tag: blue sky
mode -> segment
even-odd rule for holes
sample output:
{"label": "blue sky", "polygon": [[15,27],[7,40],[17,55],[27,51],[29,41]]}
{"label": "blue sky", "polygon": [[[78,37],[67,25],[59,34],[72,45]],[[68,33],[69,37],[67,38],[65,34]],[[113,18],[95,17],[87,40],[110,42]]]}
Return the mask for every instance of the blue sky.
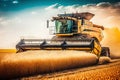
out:
{"label": "blue sky", "polygon": [[76,4],[82,5],[89,4],[96,4],[102,2],[106,2],[115,3],[119,1],[120,0],[0,0],[0,10],[3,11],[7,11],[5,12],[12,11],[17,11],[29,8],[38,7],[43,7],[48,6],[53,4],[58,3],[65,6]]}

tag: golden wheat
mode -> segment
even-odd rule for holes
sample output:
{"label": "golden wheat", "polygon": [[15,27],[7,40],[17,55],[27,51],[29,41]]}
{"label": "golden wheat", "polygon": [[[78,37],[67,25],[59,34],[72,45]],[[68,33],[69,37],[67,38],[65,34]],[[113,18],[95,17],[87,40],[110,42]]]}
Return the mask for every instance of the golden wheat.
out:
{"label": "golden wheat", "polygon": [[16,51],[16,49],[0,49],[0,53],[15,53]]}
{"label": "golden wheat", "polygon": [[89,52],[73,51],[46,51],[42,50],[44,51],[29,51],[21,53],[15,54],[7,55],[1,60],[0,65],[0,78],[13,78],[18,77],[31,75],[36,74],[44,73],[48,72],[52,72],[66,69],[72,68],[85,66],[94,64],[96,63],[98,58],[97,57],[96,55],[88,53]]}

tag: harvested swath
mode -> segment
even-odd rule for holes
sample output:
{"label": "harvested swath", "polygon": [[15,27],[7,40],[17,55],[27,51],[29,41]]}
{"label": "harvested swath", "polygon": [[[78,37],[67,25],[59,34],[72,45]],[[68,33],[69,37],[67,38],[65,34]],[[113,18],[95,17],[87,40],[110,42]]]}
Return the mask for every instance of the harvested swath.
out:
{"label": "harvested swath", "polygon": [[67,51],[63,50],[65,51],[29,51],[21,53],[9,55],[5,56],[1,61],[0,66],[0,78],[14,78],[23,76],[27,76],[29,75],[45,73],[58,71],[61,70],[68,69],[72,68],[85,66],[92,65],[96,63],[98,58],[97,57],[97,56],[88,52],[74,51]]}

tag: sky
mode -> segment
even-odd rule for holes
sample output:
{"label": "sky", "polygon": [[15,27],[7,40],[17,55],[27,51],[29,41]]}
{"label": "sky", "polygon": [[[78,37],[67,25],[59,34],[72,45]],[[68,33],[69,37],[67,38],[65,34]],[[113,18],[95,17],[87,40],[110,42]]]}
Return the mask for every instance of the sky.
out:
{"label": "sky", "polygon": [[115,3],[120,1],[118,0],[0,0],[0,11],[6,11],[4,12],[15,11],[19,11],[25,9],[27,9],[35,7],[43,7],[48,6],[53,4],[58,3],[65,6],[78,4],[79,5],[94,4],[96,4],[102,2],[106,2]]}
{"label": "sky", "polygon": [[15,46],[19,41],[22,38],[47,38],[52,37],[48,34],[50,34],[49,29],[46,28],[46,21],[52,17],[55,16],[60,13],[65,13],[65,12],[69,13],[82,12],[90,12],[96,15],[94,17],[91,21],[96,24],[105,26],[107,28],[115,27],[120,28],[120,6],[120,1],[118,0],[0,0],[0,44],[1,42],[0,48],[15,48]]}

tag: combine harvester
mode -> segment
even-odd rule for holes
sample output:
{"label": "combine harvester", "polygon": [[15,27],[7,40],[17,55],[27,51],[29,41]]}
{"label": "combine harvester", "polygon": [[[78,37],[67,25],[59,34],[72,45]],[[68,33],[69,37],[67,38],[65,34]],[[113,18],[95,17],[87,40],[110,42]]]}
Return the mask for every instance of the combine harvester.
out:
{"label": "combine harvester", "polygon": [[[94,54],[98,56],[98,59],[101,56],[106,56],[110,57],[110,51],[108,47],[101,47],[100,41],[103,39],[102,29],[103,31],[105,27],[94,24],[93,23],[89,21],[94,15],[94,14],[87,12],[82,12],[84,13],[80,13],[62,14],[58,14],[58,16],[57,17],[53,17],[51,21],[55,22],[54,31],[54,35],[55,35],[51,40],[37,39],[21,39],[21,41],[16,45],[17,53],[22,52],[29,50],[73,50],[89,52],[89,53]],[[50,28],[52,28],[49,25],[49,21],[47,21],[47,27]]]}
{"label": "combine harvester", "polygon": [[47,21],[47,27],[50,28],[54,28],[54,35],[52,39],[51,40],[35,39],[21,39],[21,41],[16,45],[17,53],[21,53],[20,54],[16,54],[7,56],[7,55],[1,60],[0,69],[0,79],[4,80],[33,75],[36,74],[34,75],[45,73],[49,73],[59,71],[66,70],[74,68],[79,68],[81,67],[94,65],[98,63],[99,65],[98,61],[102,63],[102,62],[101,58],[105,58],[99,56],[107,56],[108,59],[110,56],[110,51],[108,47],[101,47],[100,41],[103,39],[102,30],[104,30],[104,27],[102,26],[96,25],[89,21],[94,15],[94,14],[86,12],[83,13],[65,14],[58,14],[58,16],[52,18],[52,21],[55,22],[55,26],[54,27],[50,27],[49,25],[49,21]]}

